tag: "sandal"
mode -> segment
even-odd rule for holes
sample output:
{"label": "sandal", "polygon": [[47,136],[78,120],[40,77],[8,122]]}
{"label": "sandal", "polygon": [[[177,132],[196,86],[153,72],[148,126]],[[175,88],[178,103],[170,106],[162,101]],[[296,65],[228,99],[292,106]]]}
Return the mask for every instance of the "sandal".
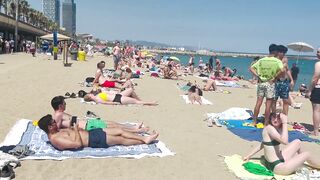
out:
{"label": "sandal", "polygon": [[70,98],[76,98],[78,96],[74,93],[73,92],[70,96]]}
{"label": "sandal", "polygon": [[64,95],[66,96],[70,96],[70,93],[68,92]]}

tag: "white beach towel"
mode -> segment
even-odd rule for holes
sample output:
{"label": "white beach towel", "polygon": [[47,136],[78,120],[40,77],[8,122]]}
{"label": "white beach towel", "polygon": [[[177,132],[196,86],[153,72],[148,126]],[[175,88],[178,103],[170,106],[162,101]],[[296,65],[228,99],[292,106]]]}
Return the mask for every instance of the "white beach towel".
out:
{"label": "white beach towel", "polygon": [[156,141],[155,143],[147,145],[146,144],[130,146],[112,146],[108,148],[92,148],[86,147],[81,150],[71,151],[70,150],[60,151],[56,150],[49,142],[47,135],[38,127],[34,126],[30,120],[23,119],[16,122],[16,123],[7,135],[4,141],[0,145],[0,146],[21,145],[28,145],[29,149],[35,152],[35,154],[25,157],[19,160],[36,159],[42,159],[61,160],[71,158],[96,158],[119,157],[134,158],[138,159],[143,157],[150,156],[162,157],[170,155],[174,155],[174,153],[169,150],[164,143],[160,141]]}
{"label": "white beach towel", "polygon": [[214,120],[212,119],[225,120],[246,120],[251,118],[253,113],[252,112],[250,109],[246,108],[243,108],[234,107],[227,109],[227,110],[220,113],[208,113],[206,114],[208,118]]}
{"label": "white beach towel", "polygon": [[[205,105],[213,105],[213,103],[206,99],[202,96],[201,95],[202,104]],[[188,95],[181,95],[181,97],[185,100],[186,104],[191,104],[191,102],[188,97]],[[197,103],[196,101],[195,104],[199,105],[198,101]]]}
{"label": "white beach towel", "polygon": [[206,77],[201,77],[196,75],[193,77],[196,77],[202,80],[208,80],[210,78]]}
{"label": "white beach towel", "polygon": [[82,98],[80,98],[80,102],[82,103],[96,105],[94,104],[98,104],[96,102],[92,101],[88,102],[86,101]]}

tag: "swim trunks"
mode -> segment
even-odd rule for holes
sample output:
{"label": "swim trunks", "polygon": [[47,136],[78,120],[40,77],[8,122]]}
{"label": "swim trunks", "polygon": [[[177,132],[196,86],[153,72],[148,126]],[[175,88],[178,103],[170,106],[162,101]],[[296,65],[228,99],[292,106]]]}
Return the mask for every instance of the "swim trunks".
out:
{"label": "swim trunks", "polygon": [[121,99],[122,95],[120,94],[116,94],[114,99],[113,102],[119,102],[121,105]]}
{"label": "swim trunks", "polygon": [[310,101],[315,104],[320,104],[320,88],[314,88],[311,93]]}
{"label": "swim trunks", "polygon": [[290,81],[287,79],[283,81],[278,80],[276,83],[275,88],[276,86],[276,93],[275,97],[276,101],[279,97],[282,99],[288,99],[289,97],[289,93],[290,89],[289,84],[290,86]]}
{"label": "swim trunks", "polygon": [[260,97],[266,97],[267,99],[271,99],[275,97],[275,83],[270,84],[269,82],[262,82],[264,83],[259,83],[257,89],[257,96]]}
{"label": "swim trunks", "polygon": [[101,86],[104,87],[114,88],[115,86],[115,82],[106,80]]}
{"label": "swim trunks", "polygon": [[109,147],[107,143],[106,142],[106,133],[101,129],[94,129],[89,131],[89,138],[88,147],[97,148],[107,148]]}
{"label": "swim trunks", "polygon": [[85,130],[88,131],[95,129],[101,128],[102,129],[107,128],[107,125],[105,121],[101,119],[91,118],[93,119],[89,119],[86,124]]}

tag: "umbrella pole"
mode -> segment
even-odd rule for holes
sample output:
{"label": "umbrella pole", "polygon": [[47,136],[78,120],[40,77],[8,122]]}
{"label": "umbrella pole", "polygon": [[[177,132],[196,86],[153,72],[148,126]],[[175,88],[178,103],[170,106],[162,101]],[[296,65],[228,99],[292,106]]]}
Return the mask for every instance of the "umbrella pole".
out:
{"label": "umbrella pole", "polygon": [[296,65],[298,65],[299,58],[301,53],[301,51],[299,51],[298,56],[296,61]]}

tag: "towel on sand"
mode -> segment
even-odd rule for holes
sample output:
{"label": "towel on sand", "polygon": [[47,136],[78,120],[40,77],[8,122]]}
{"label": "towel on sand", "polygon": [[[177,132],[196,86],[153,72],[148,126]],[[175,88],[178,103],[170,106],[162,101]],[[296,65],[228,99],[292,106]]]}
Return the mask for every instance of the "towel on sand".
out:
{"label": "towel on sand", "polygon": [[[243,165],[245,162],[243,161],[241,156],[236,154],[236,155],[229,156],[225,156],[224,162],[225,162],[229,170],[234,173],[237,177],[241,179],[252,180],[259,180],[272,179],[273,177],[261,175],[256,175],[249,172],[243,167]],[[293,178],[295,175],[286,176],[282,176],[274,174],[276,175],[273,176],[277,179],[285,180],[289,180]],[[259,160],[250,160],[250,161],[263,166],[260,162]]]}
{"label": "towel on sand", "polygon": [[152,144],[146,145],[146,144],[130,146],[114,146],[107,148],[92,148],[86,147],[81,150],[73,151],[68,150],[62,151],[56,150],[50,143],[46,134],[38,127],[34,126],[30,120],[23,119],[18,121],[10,131],[3,142],[0,145],[0,146],[19,145],[28,145],[30,150],[34,151],[35,154],[22,158],[21,160],[30,159],[46,159],[61,160],[71,158],[95,158],[118,157],[137,158],[141,158],[147,156],[153,156],[162,157],[170,155],[174,155],[160,140]]}
{"label": "towel on sand", "polygon": [[94,104],[92,105],[98,104],[96,102],[92,101],[88,102],[86,101],[82,98],[80,98],[80,102],[82,103],[89,104]]}
{"label": "towel on sand", "polygon": [[[262,131],[263,129],[254,128],[248,127],[250,128],[228,128],[229,131],[243,139],[250,141],[256,141],[261,142],[262,140]],[[301,141],[312,142],[320,143],[320,140],[315,139],[311,138],[307,135],[299,131],[294,130],[288,132],[289,138],[289,142],[291,142],[296,139],[300,139]]]}
{"label": "towel on sand", "polygon": [[246,108],[232,107],[220,113],[207,113],[207,117],[210,118],[216,118],[220,120],[231,120],[229,119],[238,120],[246,120],[251,118],[253,114],[253,113],[250,109]]}
{"label": "towel on sand", "polygon": [[[202,96],[201,95],[202,104],[205,105],[213,105],[213,103],[206,99]],[[191,104],[191,102],[188,97],[188,95],[181,95],[184,100],[185,100],[186,104]],[[199,105],[199,103],[197,102],[194,103]]]}

